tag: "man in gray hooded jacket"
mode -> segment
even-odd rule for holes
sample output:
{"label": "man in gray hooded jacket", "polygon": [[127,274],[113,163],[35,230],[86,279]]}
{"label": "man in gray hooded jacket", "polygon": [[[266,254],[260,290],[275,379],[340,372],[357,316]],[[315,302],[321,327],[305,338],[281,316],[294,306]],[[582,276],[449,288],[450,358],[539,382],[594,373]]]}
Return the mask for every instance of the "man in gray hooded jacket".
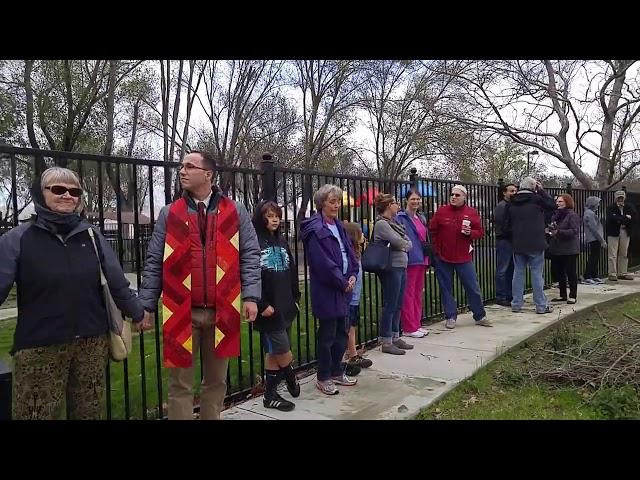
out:
{"label": "man in gray hooded jacket", "polygon": [[588,259],[585,271],[583,276],[585,284],[601,284],[605,282],[598,277],[598,265],[600,257],[600,249],[608,247],[603,235],[603,228],[601,220],[598,215],[597,210],[601,201],[600,197],[590,196],[585,200],[585,210],[583,218],[585,241],[588,246]]}

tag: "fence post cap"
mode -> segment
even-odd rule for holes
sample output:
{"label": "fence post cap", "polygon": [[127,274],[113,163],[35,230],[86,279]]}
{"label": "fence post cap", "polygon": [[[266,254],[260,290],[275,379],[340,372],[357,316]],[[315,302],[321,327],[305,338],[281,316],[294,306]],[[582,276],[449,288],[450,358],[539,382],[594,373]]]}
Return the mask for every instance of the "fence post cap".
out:
{"label": "fence post cap", "polygon": [[410,170],[410,173],[413,175],[417,174],[417,169],[416,167],[412,167]]}
{"label": "fence post cap", "polygon": [[273,155],[269,152],[264,152],[262,155],[262,161],[267,162],[273,162]]}

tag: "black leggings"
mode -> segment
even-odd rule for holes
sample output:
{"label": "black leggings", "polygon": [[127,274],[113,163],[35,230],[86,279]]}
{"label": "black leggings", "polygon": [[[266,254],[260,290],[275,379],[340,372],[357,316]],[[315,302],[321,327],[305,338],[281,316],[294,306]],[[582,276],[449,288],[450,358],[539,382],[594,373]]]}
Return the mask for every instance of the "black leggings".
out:
{"label": "black leggings", "polygon": [[567,298],[567,279],[568,277],[569,289],[569,297],[573,298],[577,298],[577,273],[576,269],[577,255],[552,255],[551,260],[551,267],[555,277],[559,284],[560,298]]}
{"label": "black leggings", "polygon": [[601,247],[600,242],[596,240],[588,243],[589,254],[584,276],[585,279],[589,279],[598,278],[598,266],[600,257]]}

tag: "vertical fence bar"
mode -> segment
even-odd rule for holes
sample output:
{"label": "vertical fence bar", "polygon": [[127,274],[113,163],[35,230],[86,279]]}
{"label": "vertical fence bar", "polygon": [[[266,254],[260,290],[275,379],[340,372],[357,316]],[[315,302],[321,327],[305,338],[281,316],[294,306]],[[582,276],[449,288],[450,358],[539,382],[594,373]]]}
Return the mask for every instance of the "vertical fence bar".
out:
{"label": "vertical fence bar", "polygon": [[[123,263],[123,246],[122,223],[122,198],[121,167],[120,163],[116,163],[116,186],[115,190],[116,198],[117,237],[118,256],[121,266]],[[123,361],[124,390],[125,404],[125,419],[129,420],[131,415],[130,408],[130,390],[128,370],[128,358]]]}
{"label": "vertical fence bar", "polygon": [[[297,201],[296,184],[295,180],[297,175],[295,173],[291,175],[291,179],[292,197],[291,201],[293,206],[292,210],[293,220],[293,245],[292,252],[294,257],[297,279],[298,277],[298,284],[300,280],[300,267],[298,251],[298,230],[299,232]],[[302,310],[299,308],[296,318],[297,336],[297,360],[299,366],[302,361],[302,351],[301,318]],[[307,288],[306,282],[304,288],[305,292]]]}
{"label": "vertical fence bar", "polygon": [[[133,185],[133,208],[134,218],[133,239],[135,258],[136,283],[139,290],[141,283],[141,266],[142,268],[140,237],[139,214],[138,181],[138,170],[137,165],[131,165]],[[141,331],[139,335],[140,355],[140,366],[142,397],[142,418],[147,419],[146,372],[144,338],[144,333]]]}
{"label": "vertical fence bar", "polygon": [[[105,233],[104,218],[104,204],[103,171],[104,165],[101,159],[97,164],[98,192],[98,199],[97,203],[98,207],[98,215],[100,232],[104,235]],[[109,360],[106,367],[106,381],[105,385],[106,389],[106,412],[108,421],[112,418],[112,403],[111,380],[111,361]]]}
{"label": "vertical fence bar", "polygon": [[[305,313],[306,363],[311,362],[310,353],[311,347],[310,343],[309,306],[309,288],[308,265],[308,253],[305,248],[303,253],[304,273],[305,290],[304,294],[305,300]],[[308,202],[313,202],[312,195],[312,179],[310,175],[306,174],[301,174],[302,191],[301,195],[303,200],[309,198]],[[307,208],[307,201],[303,201],[301,208]],[[306,217],[306,211],[302,212],[299,212],[299,217],[301,216]],[[306,187],[310,191],[305,192]],[[299,224],[296,229],[299,230]],[[314,339],[315,337],[315,329],[314,331]]]}
{"label": "vertical fence bar", "polygon": [[[161,329],[159,318],[159,310],[157,307],[154,311],[154,333],[155,349],[156,371],[156,376],[158,400],[158,418],[164,418],[164,405],[162,377],[162,370],[161,347],[160,343]],[[155,198],[153,172],[153,167],[149,165],[148,168],[148,179],[150,228],[152,232],[155,227]]]}
{"label": "vertical fence bar", "polygon": [[18,227],[19,221],[18,207],[17,198],[17,166],[15,154],[11,154],[10,157],[11,183],[12,198],[11,199],[12,205],[12,209],[13,225]]}

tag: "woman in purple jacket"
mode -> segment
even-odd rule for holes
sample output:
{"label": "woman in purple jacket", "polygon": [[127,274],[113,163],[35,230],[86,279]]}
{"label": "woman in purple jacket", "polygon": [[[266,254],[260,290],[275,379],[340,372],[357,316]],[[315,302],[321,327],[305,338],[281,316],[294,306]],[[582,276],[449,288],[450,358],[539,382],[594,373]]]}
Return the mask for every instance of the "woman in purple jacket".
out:
{"label": "woman in purple jacket", "polygon": [[318,319],[319,326],[317,334],[318,362],[317,387],[323,394],[334,395],[338,393],[336,385],[351,386],[356,384],[356,380],[345,375],[342,360],[348,341],[348,320],[349,306],[359,267],[358,261],[350,241],[338,216],[341,206],[342,190],[334,185],[323,185],[314,196],[314,203],[318,213],[303,221],[300,230],[310,271],[311,300],[313,313]]}
{"label": "woman in purple jacket", "polygon": [[405,227],[406,233],[412,243],[412,247],[408,252],[407,278],[400,317],[402,326],[403,334],[410,337],[419,338],[426,336],[429,332],[421,327],[421,322],[423,311],[423,294],[426,271],[429,265],[429,258],[425,255],[423,245],[428,241],[428,230],[426,218],[418,210],[422,202],[422,196],[414,189],[409,189],[405,196],[407,202],[406,209],[396,214],[396,221]]}
{"label": "woman in purple jacket", "polygon": [[[564,302],[575,305],[577,297],[577,257],[579,253],[579,240],[580,218],[574,210],[574,200],[570,194],[562,194],[556,198],[557,209],[553,214],[549,233],[551,237],[549,247],[551,258],[551,266],[559,285],[559,297],[552,299],[551,302]],[[567,297],[567,277],[569,285],[569,297]]]}

